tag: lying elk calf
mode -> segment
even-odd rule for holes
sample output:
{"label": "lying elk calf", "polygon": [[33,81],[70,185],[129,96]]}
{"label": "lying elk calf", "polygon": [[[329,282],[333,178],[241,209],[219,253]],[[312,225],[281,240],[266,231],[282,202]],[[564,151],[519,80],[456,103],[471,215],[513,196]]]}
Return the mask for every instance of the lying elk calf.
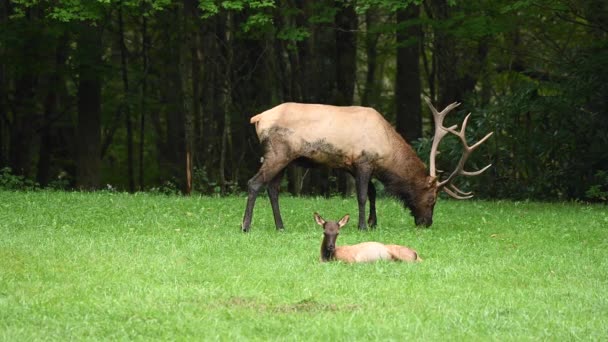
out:
{"label": "lying elk calf", "polygon": [[349,220],[348,214],[337,222],[333,221],[325,221],[316,211],[314,214],[315,221],[324,228],[324,237],[321,246],[321,262],[336,260],[350,263],[363,262],[372,262],[380,260],[406,261],[411,262],[423,261],[418,256],[417,252],[407,247],[398,245],[387,245],[377,242],[365,242],[349,246],[336,246],[336,240],[340,230]]}
{"label": "lying elk calf", "polygon": [[[464,164],[472,152],[490,137],[491,132],[472,146],[468,144],[464,133],[470,113],[464,120],[460,131],[456,131],[457,126],[443,127],[443,118],[460,103],[452,103],[439,113],[425,97],[434,117],[435,129],[430,158],[430,171],[428,175],[424,164],[411,147],[379,113],[371,108],[353,106],[347,107],[314,104],[284,103],[251,118],[250,122],[255,125],[256,133],[265,151],[260,169],[248,182],[248,197],[241,229],[246,232],[250,229],[255,201],[262,186],[266,185],[277,230],[284,227],[279,208],[278,198],[280,181],[285,168],[291,163],[320,164],[345,170],[354,176],[359,210],[358,229],[366,229],[365,206],[369,197],[370,211],[367,223],[373,227],[377,224],[376,211],[376,190],[371,180],[374,176],[385,185],[387,191],[409,208],[417,225],[431,226],[433,211],[439,190],[443,190],[453,197],[463,199],[472,197],[470,193],[462,192],[451,183],[456,175],[474,176],[484,172],[491,164],[476,172],[463,171]],[[464,146],[464,151],[455,170],[444,180],[438,180],[435,160],[440,140],[448,133],[458,136]]]}

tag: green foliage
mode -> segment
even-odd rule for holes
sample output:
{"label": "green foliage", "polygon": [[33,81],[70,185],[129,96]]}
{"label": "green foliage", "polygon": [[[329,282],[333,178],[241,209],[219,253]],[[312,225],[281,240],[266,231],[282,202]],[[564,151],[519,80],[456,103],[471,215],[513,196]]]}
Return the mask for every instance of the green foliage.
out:
{"label": "green foliage", "polygon": [[309,23],[315,25],[330,24],[334,24],[334,19],[338,10],[333,4],[334,3],[329,3],[325,1],[321,1],[312,3],[312,15],[310,15],[308,19]]}
{"label": "green foliage", "polygon": [[565,198],[585,198],[585,193],[595,183],[596,171],[608,168],[608,137],[605,133],[608,129],[608,118],[605,114],[608,87],[604,81],[608,75],[608,49],[602,48],[580,49],[569,56],[576,64],[566,61],[557,66],[557,75],[547,82],[524,78],[517,81],[517,87],[497,100],[496,105],[487,109],[485,121],[492,122],[497,135],[494,156],[497,177],[506,181],[499,183],[501,196],[525,196],[548,199]]}
{"label": "green foliage", "polygon": [[168,181],[163,182],[162,184],[158,186],[154,186],[148,189],[147,191],[153,194],[168,195],[179,195],[181,192],[176,182],[168,180]]}
{"label": "green foliage", "polygon": [[62,191],[66,191],[71,189],[72,183],[68,176],[67,175],[62,173],[60,176],[52,180],[47,184],[46,188],[52,190]]}
{"label": "green foliage", "polygon": [[585,193],[586,197],[590,199],[599,201],[608,202],[608,171],[600,170],[595,173],[595,181],[599,183],[592,185]]}
{"label": "green foliage", "polygon": [[82,21],[97,21],[103,18],[106,13],[115,6],[120,5],[129,8],[136,9],[140,7],[148,8],[152,11],[159,11],[163,10],[173,3],[173,0],[64,0],[57,2],[52,2],[36,0],[11,0],[12,4],[14,5],[12,18],[21,18],[25,15],[25,11],[30,8],[41,7],[45,8],[47,17],[61,22]]}
{"label": "green foliage", "polygon": [[214,0],[200,0],[198,6],[202,13],[201,18],[206,19],[219,13],[220,8],[219,7]]}
{"label": "green foliage", "polygon": [[606,260],[608,214],[604,206],[523,202],[439,201],[433,226],[428,229],[415,229],[411,218],[394,200],[379,200],[379,228],[359,233],[352,221],[342,229],[337,245],[371,241],[405,244],[418,250],[425,261],[419,264],[385,263],[366,264],[320,263],[318,252],[323,233],[311,217],[315,210],[330,220],[357,209],[355,199],[282,198],[286,231],[276,233],[268,200],[260,197],[251,233],[243,235],[239,228],[245,198],[180,197],[114,193],[0,192],[0,336],[6,341],[56,340],[376,340],[462,340],[604,340],[608,334]]}
{"label": "green foliage", "polygon": [[13,174],[11,169],[7,167],[0,169],[0,190],[34,190],[39,188],[39,185],[35,182],[26,178],[23,176]]}
{"label": "green foliage", "polygon": [[293,41],[297,42],[302,41],[306,39],[310,36],[310,31],[303,27],[284,27],[277,32],[277,38],[282,40]]}
{"label": "green foliage", "polygon": [[[386,10],[392,13],[404,9],[413,4],[418,5],[422,4],[424,2],[421,0],[359,0],[355,2],[355,9],[358,14],[363,14],[368,11],[372,9],[379,9]],[[346,3],[350,3],[350,1],[346,0],[341,0]]]}
{"label": "green foliage", "polygon": [[194,191],[201,194],[220,194],[220,188],[217,182],[210,177],[209,176],[207,171],[203,168],[195,167],[193,171],[193,179]]}

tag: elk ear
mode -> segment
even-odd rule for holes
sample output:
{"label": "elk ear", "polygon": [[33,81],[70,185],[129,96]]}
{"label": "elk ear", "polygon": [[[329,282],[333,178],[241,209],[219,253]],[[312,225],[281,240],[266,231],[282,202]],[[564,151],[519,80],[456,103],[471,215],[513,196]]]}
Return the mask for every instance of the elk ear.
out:
{"label": "elk ear", "polygon": [[326,222],[319,214],[315,212],[314,215],[315,220],[319,225],[323,226]]}
{"label": "elk ear", "polygon": [[344,217],[339,220],[338,224],[340,228],[347,224],[347,221],[348,223],[350,216],[349,218],[349,214],[346,214]]}

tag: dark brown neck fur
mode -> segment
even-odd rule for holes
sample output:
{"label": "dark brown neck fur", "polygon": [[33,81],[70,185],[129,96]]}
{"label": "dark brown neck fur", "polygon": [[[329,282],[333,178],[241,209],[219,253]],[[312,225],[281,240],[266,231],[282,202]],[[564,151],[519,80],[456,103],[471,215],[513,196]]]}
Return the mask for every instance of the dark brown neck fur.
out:
{"label": "dark brown neck fur", "polygon": [[327,237],[324,237],[321,246],[321,259],[323,262],[330,261],[335,259],[335,250],[333,251],[329,251],[327,247],[328,244]]}
{"label": "dark brown neck fur", "polygon": [[428,175],[425,165],[415,153],[413,149],[402,138],[400,146],[396,146],[393,157],[384,167],[377,170],[377,177],[385,186],[387,192],[402,201],[405,206],[412,210],[417,202],[418,194],[425,189]]}

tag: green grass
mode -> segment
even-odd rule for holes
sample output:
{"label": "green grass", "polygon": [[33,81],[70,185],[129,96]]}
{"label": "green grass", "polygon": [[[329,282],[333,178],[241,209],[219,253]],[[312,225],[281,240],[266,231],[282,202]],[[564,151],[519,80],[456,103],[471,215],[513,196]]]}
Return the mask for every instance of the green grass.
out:
{"label": "green grass", "polygon": [[381,262],[373,264],[318,263],[322,233],[311,216],[315,210],[328,219],[337,219],[347,212],[356,217],[355,198],[281,198],[286,231],[276,233],[267,197],[259,197],[250,234],[239,231],[246,198],[242,197],[216,198],[206,197],[179,198],[141,194],[30,192],[24,193],[0,192],[0,341],[55,340],[193,340],[409,340],[608,340],[608,211],[606,206],[525,202],[439,201],[435,211],[434,224],[430,229],[414,228],[412,217],[393,200],[383,199],[378,202],[379,228],[359,233],[353,221],[344,228],[337,245],[373,240],[407,245],[417,250],[425,261],[419,264]]}

